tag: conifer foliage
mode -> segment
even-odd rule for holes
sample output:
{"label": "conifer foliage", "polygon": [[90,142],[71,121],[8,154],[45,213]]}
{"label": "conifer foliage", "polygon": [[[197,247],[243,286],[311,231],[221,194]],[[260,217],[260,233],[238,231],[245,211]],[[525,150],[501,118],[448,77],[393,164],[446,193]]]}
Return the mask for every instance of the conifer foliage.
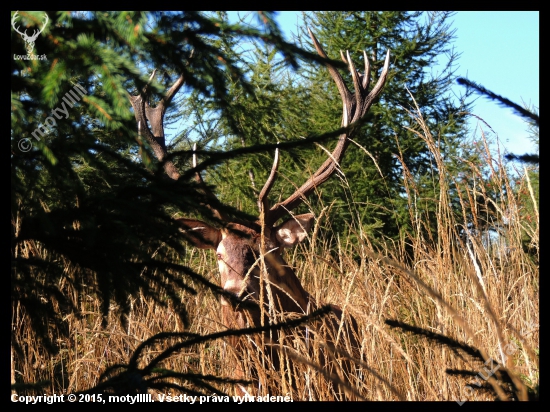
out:
{"label": "conifer foliage", "polygon": [[[391,50],[391,69],[385,91],[366,118],[361,132],[356,137],[356,147],[348,153],[343,167],[352,195],[342,193],[335,183],[329,192],[335,200],[346,199],[356,205],[354,213],[341,213],[334,223],[335,230],[340,233],[346,230],[346,223],[358,217],[371,236],[396,238],[410,230],[406,223],[409,213],[402,187],[402,180],[405,172],[414,176],[419,188],[426,188],[425,197],[433,196],[430,188],[438,171],[428,149],[419,137],[419,127],[413,113],[420,112],[432,133],[437,133],[439,149],[449,157],[458,152],[458,147],[466,135],[465,121],[469,106],[465,95],[459,100],[451,92],[450,88],[454,80],[459,55],[453,49],[454,30],[451,25],[452,13],[442,12],[432,13],[381,11],[356,11],[352,12],[312,12],[305,15],[306,24],[315,28],[319,39],[325,46],[329,57],[338,61],[341,51],[349,50],[358,67],[362,67],[362,52],[366,50],[370,63],[370,71],[375,81],[379,74],[386,51]],[[337,99],[326,96],[338,94],[325,72],[312,68],[308,76],[313,86],[309,116],[316,119],[315,127],[323,128],[337,123],[340,110]]]}
{"label": "conifer foliage", "polygon": [[[250,88],[229,45],[228,39],[256,39],[279,49],[293,65],[297,48],[284,42],[270,13],[258,13],[259,29],[228,24],[221,14],[188,12],[47,12],[48,23],[36,39],[33,56],[24,59],[26,44],[17,32],[12,31],[11,87],[11,258],[11,303],[25,313],[46,350],[56,353],[55,335],[68,333],[63,318],[68,313],[81,316],[79,297],[89,294],[101,300],[105,320],[111,307],[117,307],[122,322],[129,309],[127,298],[140,292],[163,305],[171,304],[185,323],[187,316],[179,292],[195,293],[195,286],[202,284],[217,293],[221,289],[178,262],[185,248],[173,219],[174,212],[193,214],[208,214],[200,205],[201,196],[194,182],[189,151],[174,152],[160,162],[156,156],[154,141],[138,130],[130,102],[143,95],[150,107],[156,107],[178,79],[185,79],[182,91],[208,96],[215,110],[224,113],[229,108],[226,99],[229,80]],[[19,27],[30,32],[43,20],[44,12],[21,12],[17,15]],[[183,178],[176,181],[167,177],[163,169],[171,161],[179,168]],[[203,167],[219,162],[223,155],[213,158],[205,151],[202,155]],[[17,353],[23,344],[14,337],[13,345]],[[174,108],[167,104],[168,124]]]}

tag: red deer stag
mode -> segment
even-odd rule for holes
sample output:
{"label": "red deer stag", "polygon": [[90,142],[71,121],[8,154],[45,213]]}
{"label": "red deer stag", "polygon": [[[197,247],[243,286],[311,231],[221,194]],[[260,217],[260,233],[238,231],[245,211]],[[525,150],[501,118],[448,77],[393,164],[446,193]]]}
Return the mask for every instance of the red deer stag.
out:
{"label": "red deer stag", "polygon": [[[258,204],[260,215],[257,221],[229,220],[221,210],[215,208],[217,200],[214,194],[208,190],[198,172],[195,178],[210,201],[208,206],[215,217],[224,223],[224,227],[219,228],[195,219],[178,219],[187,240],[197,247],[216,250],[222,288],[238,298],[252,300],[260,304],[258,309],[247,309],[237,308],[225,299],[221,299],[223,323],[229,328],[240,328],[263,325],[266,314],[292,315],[309,313],[318,307],[314,299],[303,287],[297,276],[281,255],[282,249],[290,248],[305,239],[314,222],[314,215],[310,213],[292,216],[280,224],[276,224],[278,220],[300,205],[308,195],[329,178],[337,169],[349,144],[349,138],[353,130],[353,124],[361,120],[383,88],[388,73],[389,50],[383,68],[377,83],[369,93],[370,64],[364,52],[365,70],[363,76],[356,70],[348,52],[342,59],[349,67],[356,93],[350,92],[336,68],[331,63],[325,63],[338,88],[343,104],[342,128],[349,128],[340,136],[336,147],[330,156],[310,178],[287,199],[269,207],[268,196],[276,177],[279,161],[279,153],[277,148],[271,173],[259,195]],[[184,82],[181,76],[154,109],[150,108],[142,96],[129,96],[138,122],[149,140],[158,159],[162,161],[166,154],[162,121],[166,107]],[[343,312],[336,306],[331,306],[333,323],[338,326],[341,335],[348,335],[347,341],[356,341],[352,327],[339,327]],[[179,173],[168,160],[165,164],[165,170],[172,179],[179,179]],[[314,45],[319,55],[326,59],[326,55],[313,33],[309,31]],[[153,132],[148,129],[146,119],[150,122]],[[232,340],[232,345],[237,348],[237,340]],[[334,337],[328,339],[329,344],[334,341]],[[274,364],[278,363],[276,354]]]}

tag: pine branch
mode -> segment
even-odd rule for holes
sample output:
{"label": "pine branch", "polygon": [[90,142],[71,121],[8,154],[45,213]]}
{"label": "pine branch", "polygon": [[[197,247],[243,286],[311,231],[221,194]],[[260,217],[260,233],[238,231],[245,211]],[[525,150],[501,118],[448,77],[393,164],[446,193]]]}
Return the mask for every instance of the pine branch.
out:
{"label": "pine branch", "polygon": [[515,110],[520,116],[534,121],[538,127],[539,123],[539,116],[526,109],[506,98],[499,95],[472,81],[460,77],[457,79],[457,83],[464,86],[473,88],[475,90],[480,94],[485,96],[492,100],[496,100],[506,107],[509,107]]}

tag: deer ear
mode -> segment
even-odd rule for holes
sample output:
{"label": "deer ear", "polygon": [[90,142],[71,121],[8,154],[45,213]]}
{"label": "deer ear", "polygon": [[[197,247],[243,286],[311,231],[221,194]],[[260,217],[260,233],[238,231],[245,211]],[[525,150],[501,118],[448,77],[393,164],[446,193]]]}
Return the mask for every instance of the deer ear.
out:
{"label": "deer ear", "polygon": [[282,248],[290,248],[294,246],[305,239],[313,224],[314,220],[314,215],[310,213],[307,214],[297,215],[287,220],[277,227],[275,229],[276,237]]}
{"label": "deer ear", "polygon": [[222,238],[222,234],[220,230],[213,227],[202,221],[193,219],[181,218],[176,220],[179,224],[181,226],[179,230],[183,233],[185,239],[196,247],[203,249],[212,249],[216,250]]}

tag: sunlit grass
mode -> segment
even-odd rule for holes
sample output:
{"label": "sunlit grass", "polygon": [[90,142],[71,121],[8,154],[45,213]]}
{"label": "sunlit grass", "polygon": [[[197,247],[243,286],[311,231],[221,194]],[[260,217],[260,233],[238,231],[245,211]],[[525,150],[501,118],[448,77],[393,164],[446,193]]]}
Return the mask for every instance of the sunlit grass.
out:
{"label": "sunlit grass", "polygon": [[[403,190],[408,194],[411,231],[399,242],[373,243],[361,227],[361,222],[350,222],[350,231],[356,234],[356,241],[329,238],[321,228],[330,225],[330,204],[319,214],[309,241],[287,254],[286,259],[295,269],[304,286],[319,302],[337,304],[358,322],[357,348],[343,336],[336,352],[326,348],[319,324],[304,330],[285,331],[277,347],[284,367],[276,369],[262,353],[263,345],[260,336],[245,338],[238,354],[223,340],[211,341],[180,352],[163,363],[165,369],[235,378],[242,376],[255,382],[241,389],[226,383],[212,384],[228,394],[247,392],[253,395],[291,395],[294,400],[493,400],[506,388],[495,373],[487,382],[475,374],[492,368],[462,353],[459,357],[453,345],[425,339],[422,335],[391,328],[384,322],[391,318],[474,347],[488,360],[511,375],[518,398],[528,391],[538,391],[539,371],[539,280],[538,269],[539,249],[538,200],[533,195],[518,197],[516,188],[529,190],[529,180],[506,169],[501,159],[493,155],[483,140],[477,145],[481,161],[458,176],[452,175],[437,148],[437,143],[419,118],[418,138],[423,140],[431,152],[438,169],[437,198],[416,202],[422,195],[413,176],[404,171]],[[84,390],[97,384],[101,374],[109,365],[126,363],[141,342],[161,331],[185,331],[180,319],[170,308],[161,308],[145,297],[129,301],[130,311],[124,323],[118,322],[118,308],[113,306],[107,328],[103,327],[99,300],[91,293],[73,298],[81,310],[82,317],[66,316],[69,339],[59,338],[60,353],[50,357],[38,342],[20,306],[13,307],[12,332],[19,351],[12,351],[12,377],[18,382],[49,381],[43,389],[44,393],[59,394]],[[203,335],[224,330],[219,303],[213,294],[196,285],[198,295],[183,295],[191,322],[189,331]],[[219,283],[214,253],[190,249],[182,261],[214,283]],[[139,361],[144,365],[175,340],[164,340],[144,351]],[[434,206],[437,229],[435,239],[427,229],[426,201]],[[459,213],[452,208],[450,186],[459,194]],[[488,235],[486,222],[500,222],[498,232]],[[447,369],[472,371],[471,377],[447,374]],[[493,388],[488,392],[474,390],[476,381]],[[38,246],[28,244],[34,254],[45,253]],[[524,210],[531,210],[535,215],[526,223]],[[327,253],[335,244],[338,253]],[[67,284],[63,289],[70,295],[71,288]],[[318,364],[335,365],[331,370]],[[529,237],[529,248],[525,247],[525,236]],[[486,195],[497,190],[495,198]]]}

